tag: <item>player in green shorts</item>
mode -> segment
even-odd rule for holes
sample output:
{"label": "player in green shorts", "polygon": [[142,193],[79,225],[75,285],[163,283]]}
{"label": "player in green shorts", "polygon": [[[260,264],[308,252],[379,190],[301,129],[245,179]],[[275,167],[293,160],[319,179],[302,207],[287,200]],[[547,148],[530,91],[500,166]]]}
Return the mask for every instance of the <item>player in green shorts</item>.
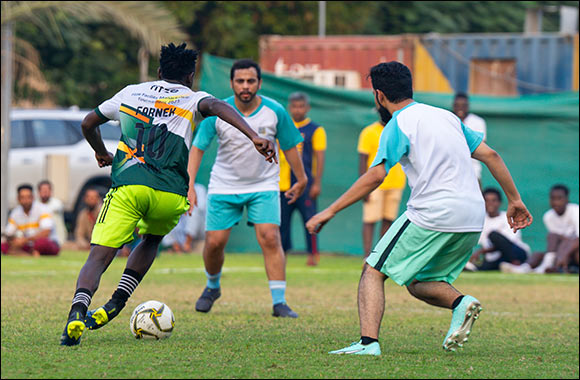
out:
{"label": "player in green shorts", "polygon": [[[189,152],[198,122],[205,116],[218,116],[227,121],[250,139],[258,151],[270,162],[276,161],[274,143],[258,136],[230,105],[204,92],[192,92],[197,52],[186,48],[186,43],[176,47],[173,43],[161,48],[159,80],[127,86],[87,115],[82,123],[83,134],[95,152],[95,156],[100,167],[112,165],[112,186],[105,199],[92,234],[90,254],[79,274],[72,304],[61,340],[61,345],[78,345],[85,329],[98,329],[117,316],[154,261],[161,239],[176,226],[181,215],[190,209],[188,165]],[[106,304],[87,313],[92,298],[98,287],[101,276],[123,245],[131,241],[136,226],[143,238],[141,243],[135,247],[128,258],[126,268],[115,292]],[[115,156],[106,151],[98,126],[112,119],[120,121],[122,134]]]}
{"label": "player in green shorts", "polygon": [[375,65],[370,73],[377,107],[393,115],[381,134],[377,155],[369,170],[354,183],[345,193],[326,209],[310,219],[306,225],[310,233],[316,233],[341,210],[363,198],[381,184],[390,169],[399,161],[407,176],[411,190],[406,212],[397,219],[372,251],[365,263],[358,288],[358,303],[361,339],[349,346],[329,353],[334,354],[379,355],[381,351],[378,341],[380,325],[385,308],[384,281],[390,276],[397,284],[406,286],[411,295],[429,304],[453,310],[452,321],[442,347],[448,351],[454,351],[468,340],[472,326],[482,309],[481,304],[475,297],[462,294],[451,285],[458,276],[468,260],[482,230],[485,214],[484,202],[471,161],[471,157],[485,163],[508,197],[507,219],[514,232],[531,224],[533,218],[522,201],[509,172],[500,156],[482,141],[482,134],[468,129],[452,112],[413,101],[411,73],[407,67],[397,61]]}

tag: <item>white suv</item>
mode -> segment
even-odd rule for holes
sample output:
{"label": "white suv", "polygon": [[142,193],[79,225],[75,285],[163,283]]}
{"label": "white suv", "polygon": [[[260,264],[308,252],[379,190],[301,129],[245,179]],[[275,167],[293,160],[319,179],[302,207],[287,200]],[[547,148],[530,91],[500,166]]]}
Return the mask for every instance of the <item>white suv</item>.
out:
{"label": "white suv", "polygon": [[[65,219],[70,229],[74,228],[76,217],[82,206],[84,193],[88,187],[97,188],[103,197],[111,185],[111,171],[110,167],[100,169],[95,159],[94,151],[85,139],[81,131],[81,122],[90,110],[66,109],[62,110],[14,109],[11,114],[11,146],[9,156],[9,205],[11,209],[17,205],[16,189],[20,184],[27,183],[35,187],[39,181],[46,179],[47,155],[64,155],[68,157],[68,198],[63,200],[65,210]],[[121,133],[118,123],[111,121],[100,126],[101,134],[107,148],[111,153],[115,153]]]}

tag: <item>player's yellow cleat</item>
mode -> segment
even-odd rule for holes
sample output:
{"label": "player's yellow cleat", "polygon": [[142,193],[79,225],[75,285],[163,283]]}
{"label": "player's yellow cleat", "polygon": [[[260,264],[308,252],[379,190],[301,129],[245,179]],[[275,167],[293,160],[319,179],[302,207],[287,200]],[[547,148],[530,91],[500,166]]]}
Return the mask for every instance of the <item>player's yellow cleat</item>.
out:
{"label": "player's yellow cleat", "polygon": [[80,317],[79,313],[76,313],[75,317],[69,319],[60,340],[60,345],[72,346],[80,344],[80,341],[82,334],[86,327],[84,321]]}
{"label": "player's yellow cleat", "polygon": [[100,307],[93,311],[89,311],[86,316],[85,321],[86,327],[90,330],[95,330],[103,326],[109,322],[109,316],[104,307]]}

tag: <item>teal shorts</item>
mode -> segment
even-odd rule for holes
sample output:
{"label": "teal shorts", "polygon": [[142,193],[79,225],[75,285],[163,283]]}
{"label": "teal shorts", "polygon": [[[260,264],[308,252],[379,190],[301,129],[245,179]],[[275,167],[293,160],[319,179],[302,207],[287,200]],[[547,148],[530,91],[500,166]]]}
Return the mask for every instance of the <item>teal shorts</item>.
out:
{"label": "teal shorts", "polygon": [[450,284],[455,281],[465,266],[471,255],[473,247],[477,244],[481,232],[464,232],[458,233],[442,232],[424,229],[414,224],[403,213],[393,224],[377,244],[367,259],[368,264],[391,278],[399,285],[409,285],[415,280],[423,282],[436,281],[443,281]]}
{"label": "teal shorts", "polygon": [[264,191],[241,194],[209,194],[208,198],[206,218],[206,231],[226,230],[239,223],[242,217],[244,206],[247,206],[248,220],[248,225],[268,223],[273,224],[280,225],[280,198],[279,191]]}
{"label": "teal shorts", "polygon": [[92,233],[91,243],[114,248],[119,248],[123,245],[132,241],[135,228],[138,227],[140,235],[149,234],[163,236],[169,233],[177,224],[181,215],[189,209],[189,202],[186,197],[178,194],[158,190],[142,185],[126,185],[110,189],[105,198]]}

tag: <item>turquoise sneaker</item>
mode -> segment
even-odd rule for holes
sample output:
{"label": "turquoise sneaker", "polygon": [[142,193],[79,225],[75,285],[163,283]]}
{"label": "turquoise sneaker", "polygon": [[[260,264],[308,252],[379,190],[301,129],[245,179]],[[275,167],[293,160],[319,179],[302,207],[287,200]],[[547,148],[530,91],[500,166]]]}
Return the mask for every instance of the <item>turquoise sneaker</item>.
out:
{"label": "turquoise sneaker", "polygon": [[472,329],[473,324],[477,320],[482,309],[480,302],[475,298],[466,294],[460,303],[453,311],[451,323],[449,330],[443,342],[443,348],[447,351],[455,351],[459,347],[463,347],[463,344],[467,342]]}
{"label": "turquoise sneaker", "polygon": [[366,345],[362,345],[362,340],[357,341],[359,342],[354,342],[347,347],[337,350],[329,352],[329,354],[344,354],[367,355],[373,355],[377,356],[381,355],[381,351],[380,346],[378,342],[374,342],[370,344]]}

